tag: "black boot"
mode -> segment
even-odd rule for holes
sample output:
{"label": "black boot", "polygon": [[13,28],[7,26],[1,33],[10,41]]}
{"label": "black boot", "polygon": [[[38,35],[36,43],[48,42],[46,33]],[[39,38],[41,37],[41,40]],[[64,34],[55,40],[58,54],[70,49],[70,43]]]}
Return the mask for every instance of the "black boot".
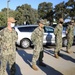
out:
{"label": "black boot", "polygon": [[43,51],[41,51],[39,55],[39,60],[38,58],[39,62],[39,65],[43,67],[46,67],[46,64],[44,64],[42,58],[43,60],[44,53],[43,55]]}
{"label": "black boot", "polygon": [[58,55],[59,56],[63,56],[60,52],[59,50]]}
{"label": "black boot", "polygon": [[15,63],[14,63],[11,68],[10,71],[10,75],[15,75],[16,72]]}
{"label": "black boot", "polygon": [[46,67],[46,64],[42,63],[44,62],[39,62],[39,65],[43,67]]}

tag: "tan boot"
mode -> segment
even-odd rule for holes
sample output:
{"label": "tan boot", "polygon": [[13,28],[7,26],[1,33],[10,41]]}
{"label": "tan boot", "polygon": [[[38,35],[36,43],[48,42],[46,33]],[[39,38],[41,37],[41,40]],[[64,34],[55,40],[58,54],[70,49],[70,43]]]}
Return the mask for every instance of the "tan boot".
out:
{"label": "tan boot", "polygon": [[39,69],[35,66],[37,65],[32,65],[32,68],[37,71]]}
{"label": "tan boot", "polygon": [[71,54],[72,53],[74,52],[72,51],[67,51],[67,53]]}
{"label": "tan boot", "polygon": [[54,57],[58,59],[59,57],[57,53],[55,53]]}
{"label": "tan boot", "polygon": [[70,49],[66,48],[66,52],[69,54],[73,53]]}

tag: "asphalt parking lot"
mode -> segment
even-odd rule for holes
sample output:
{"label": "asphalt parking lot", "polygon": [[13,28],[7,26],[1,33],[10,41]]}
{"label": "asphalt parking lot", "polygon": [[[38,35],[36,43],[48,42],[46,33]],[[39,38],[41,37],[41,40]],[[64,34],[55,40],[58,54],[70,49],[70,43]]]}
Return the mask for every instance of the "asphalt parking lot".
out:
{"label": "asphalt parking lot", "polygon": [[16,67],[17,71],[16,69],[16,75],[75,75],[75,45],[73,46],[71,47],[73,48],[71,48],[73,52],[72,54],[68,54],[64,51],[66,51],[66,49],[64,46],[61,51],[62,57],[61,57],[58,59],[57,60],[54,56],[54,47],[50,47],[49,45],[49,47],[45,47],[44,50],[44,55],[43,62],[48,66],[46,67],[41,67],[38,65],[36,66],[40,69],[38,71],[34,71],[31,67],[31,62],[32,58],[33,50],[32,48],[25,49],[19,48],[17,48],[16,55]]}

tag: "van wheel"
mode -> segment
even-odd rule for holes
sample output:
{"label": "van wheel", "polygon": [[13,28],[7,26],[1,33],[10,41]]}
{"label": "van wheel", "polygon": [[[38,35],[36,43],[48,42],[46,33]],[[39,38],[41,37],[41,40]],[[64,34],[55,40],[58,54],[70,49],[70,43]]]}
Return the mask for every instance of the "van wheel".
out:
{"label": "van wheel", "polygon": [[67,45],[67,38],[63,38],[63,43],[62,43],[65,48]]}
{"label": "van wheel", "polygon": [[28,39],[22,39],[20,45],[22,46],[20,47],[26,48],[30,47],[30,40]]}

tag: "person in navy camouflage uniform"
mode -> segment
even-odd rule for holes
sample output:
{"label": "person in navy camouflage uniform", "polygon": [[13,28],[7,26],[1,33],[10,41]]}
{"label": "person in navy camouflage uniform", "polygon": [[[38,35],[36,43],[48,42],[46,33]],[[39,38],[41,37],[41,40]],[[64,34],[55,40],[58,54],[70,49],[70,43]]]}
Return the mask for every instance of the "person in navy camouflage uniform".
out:
{"label": "person in navy camouflage uniform", "polygon": [[1,71],[0,75],[6,75],[5,72],[6,72],[7,62],[9,63],[10,74],[8,75],[15,75],[15,69],[16,71],[15,67],[15,63],[16,53],[16,48],[15,44],[17,40],[18,37],[16,31],[12,28],[15,24],[15,20],[16,21],[13,17],[9,17],[7,21],[8,21],[7,24],[8,24],[6,28],[2,29],[0,32],[0,37],[1,51]]}
{"label": "person in navy camouflage uniform", "polygon": [[54,54],[55,58],[59,58],[60,54],[60,51],[62,47],[62,35],[63,23],[63,19],[61,18],[60,17],[59,22],[55,29],[54,28],[55,39],[55,43],[56,45],[54,53],[55,52]]}
{"label": "person in navy camouflage uniform", "polygon": [[71,20],[69,25],[68,26],[66,31],[67,37],[67,45],[66,49],[67,53],[72,53],[72,51],[70,50],[73,43],[74,35],[74,20]]}
{"label": "person in navy camouflage uniform", "polygon": [[34,70],[38,70],[38,68],[36,66],[36,61],[39,60],[39,65],[45,67],[47,66],[42,62],[43,56],[43,50],[44,52],[43,47],[43,41],[44,29],[43,28],[46,23],[45,20],[41,19],[43,20],[41,20],[38,22],[39,26],[34,30],[31,36],[31,39],[34,45],[33,55],[32,62],[32,67]]}

